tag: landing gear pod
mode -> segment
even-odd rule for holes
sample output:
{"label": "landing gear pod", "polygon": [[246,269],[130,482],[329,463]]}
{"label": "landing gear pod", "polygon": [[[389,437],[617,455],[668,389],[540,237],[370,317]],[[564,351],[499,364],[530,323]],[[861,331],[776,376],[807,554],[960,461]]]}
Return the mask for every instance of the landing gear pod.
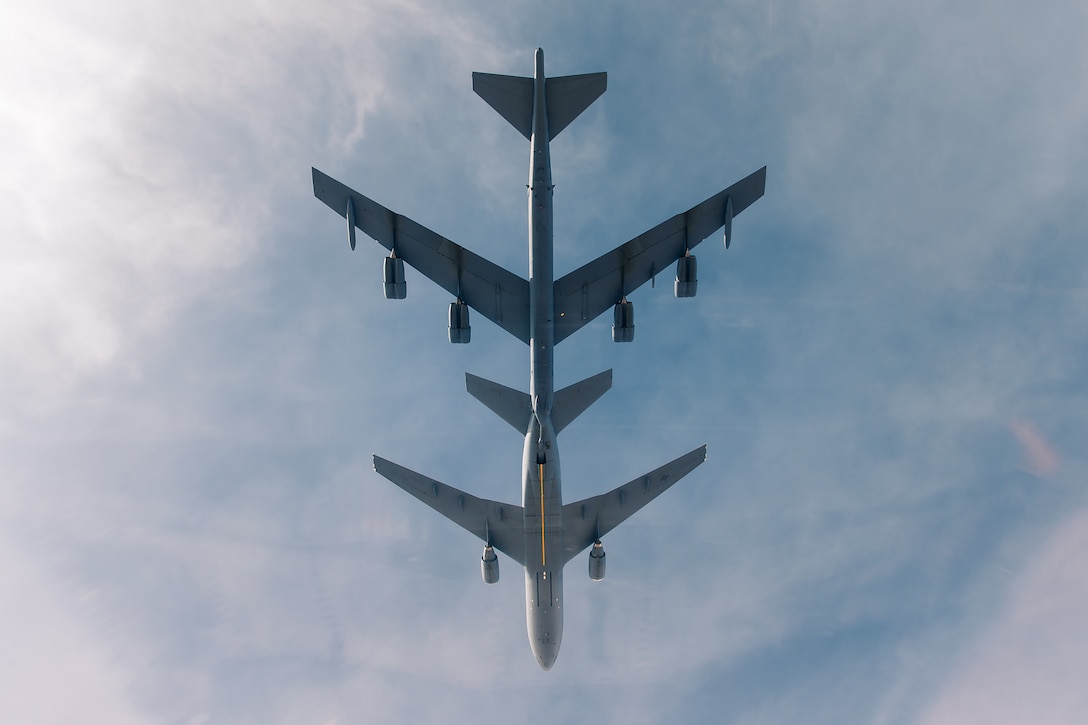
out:
{"label": "landing gear pod", "polygon": [[459,299],[450,304],[449,313],[449,339],[451,343],[469,343],[471,339],[471,331],[469,319],[469,306]]}
{"label": "landing gear pod", "polygon": [[403,260],[392,254],[384,260],[384,285],[385,295],[387,299],[404,299],[406,296],[406,285],[404,273],[404,265]]}
{"label": "landing gear pod", "polygon": [[591,549],[589,557],[589,578],[594,581],[599,581],[604,578],[606,561],[603,546],[600,541],[596,541]]}
{"label": "landing gear pod", "polygon": [[354,251],[356,247],[356,220],[352,198],[350,196],[347,202],[346,211],[346,215],[348,239],[351,250]]}
{"label": "landing gear pod", "polygon": [[733,206],[731,196],[727,196],[725,205],[724,224],[724,234],[723,232],[725,250],[728,250],[731,242],[731,228],[733,216]]}
{"label": "landing gear pod", "polygon": [[676,276],[674,283],[674,293],[677,298],[688,298],[696,296],[697,286],[697,268],[696,257],[687,253],[677,261]]}
{"label": "landing gear pod", "polygon": [[614,306],[614,324],[612,328],[612,335],[613,341],[618,343],[625,342],[632,342],[634,334],[634,323],[633,304],[624,298]]}
{"label": "landing gear pod", "polygon": [[484,548],[481,560],[481,569],[483,581],[487,584],[495,584],[499,579],[499,565],[497,557],[492,546],[489,545]]}

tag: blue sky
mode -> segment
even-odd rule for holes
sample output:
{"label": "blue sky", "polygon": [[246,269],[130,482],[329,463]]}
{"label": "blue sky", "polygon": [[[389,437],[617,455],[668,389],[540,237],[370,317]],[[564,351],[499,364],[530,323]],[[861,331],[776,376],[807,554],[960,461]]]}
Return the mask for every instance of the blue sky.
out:
{"label": "blue sky", "polygon": [[[1080,3],[693,2],[687,4],[554,1],[541,10],[494,2],[106,3],[94,8],[58,1],[5,4],[0,46],[0,147],[3,151],[0,289],[0,623],[0,708],[13,722],[316,723],[542,720],[870,723],[1081,723],[1088,709],[1082,685],[1088,629],[1086,456],[1088,189],[1088,10]],[[614,368],[614,388],[561,436],[567,500],[603,492],[705,442],[710,458],[699,470],[607,538],[608,579],[591,584],[581,558],[568,566],[566,632],[556,668],[541,673],[526,642],[521,572],[505,558],[497,586],[479,582],[479,543],[372,473],[372,452],[488,498],[519,500],[520,438],[464,392],[464,371],[525,389],[526,349],[477,315],[470,346],[446,342],[446,294],[409,271],[407,301],[385,301],[380,290],[382,248],[368,240],[349,253],[341,221],[311,195],[311,165],[520,274],[526,273],[526,142],[470,90],[472,70],[529,76],[534,48],[543,46],[549,75],[608,71],[609,91],[555,141],[557,270],[572,269],[767,164],[767,195],[737,219],[728,254],[716,235],[699,248],[699,297],[676,301],[668,284],[636,292],[636,342],[613,345],[605,316],[557,348],[558,385]]]}

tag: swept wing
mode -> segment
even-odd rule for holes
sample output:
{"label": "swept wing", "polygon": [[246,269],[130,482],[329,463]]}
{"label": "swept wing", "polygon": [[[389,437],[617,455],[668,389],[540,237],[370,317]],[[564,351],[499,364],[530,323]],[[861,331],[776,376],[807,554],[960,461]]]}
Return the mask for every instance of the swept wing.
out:
{"label": "swept wing", "polygon": [[312,172],[315,196],[343,217],[347,217],[350,198],[356,226],[441,287],[526,344],[529,340],[529,285],[527,280],[481,257],[402,215],[396,213],[342,184],[314,168]]}
{"label": "swept wing", "polygon": [[525,554],[522,507],[473,496],[375,455],[373,461],[375,471],[463,528],[524,566]]}
{"label": "swept wing", "polygon": [[554,282],[555,340],[556,344],[569,336],[656,275],[667,271],[673,263],[715,231],[730,223],[731,219],[763,195],[765,190],[766,166],[698,204],[687,211],[676,215]]}
{"label": "swept wing", "polygon": [[599,538],[611,531],[644,506],[697,467],[706,460],[706,446],[704,445],[626,484],[604,494],[565,505],[562,512],[564,544],[564,565]]}

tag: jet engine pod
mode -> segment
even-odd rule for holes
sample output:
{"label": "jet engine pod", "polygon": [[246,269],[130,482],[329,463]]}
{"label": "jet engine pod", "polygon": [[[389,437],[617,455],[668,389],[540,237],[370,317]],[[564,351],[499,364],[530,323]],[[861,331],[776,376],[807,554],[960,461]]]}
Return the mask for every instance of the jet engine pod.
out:
{"label": "jet engine pod", "polygon": [[384,260],[384,285],[385,295],[387,299],[404,299],[406,296],[406,285],[404,273],[404,265],[403,260],[392,254]]}
{"label": "jet engine pod", "polygon": [[449,339],[451,343],[469,343],[471,339],[471,331],[469,319],[469,306],[459,299],[450,305],[449,312]]}
{"label": "jet engine pod", "polygon": [[492,546],[485,546],[481,560],[481,568],[483,581],[488,584],[495,584],[499,579],[499,565],[497,557]]}
{"label": "jet engine pod", "polygon": [[634,323],[633,304],[624,298],[614,306],[614,324],[612,328],[612,337],[614,342],[632,342],[634,334]]}
{"label": "jet engine pod", "polygon": [[599,581],[604,578],[606,561],[603,546],[600,541],[596,541],[591,549],[589,557],[589,578],[594,581]]}
{"label": "jet engine pod", "polygon": [[688,298],[696,296],[697,286],[697,267],[696,258],[694,255],[686,254],[678,260],[676,271],[676,277],[674,283],[674,293],[677,298]]}

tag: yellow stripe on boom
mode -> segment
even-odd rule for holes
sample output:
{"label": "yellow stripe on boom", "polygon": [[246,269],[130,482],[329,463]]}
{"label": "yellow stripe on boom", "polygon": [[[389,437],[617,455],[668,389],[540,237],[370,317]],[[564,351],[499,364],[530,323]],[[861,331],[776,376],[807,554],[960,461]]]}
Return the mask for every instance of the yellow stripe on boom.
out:
{"label": "yellow stripe on boom", "polygon": [[539,466],[540,487],[541,507],[541,542],[542,566],[546,565],[545,541],[544,524],[544,465],[542,462]]}

